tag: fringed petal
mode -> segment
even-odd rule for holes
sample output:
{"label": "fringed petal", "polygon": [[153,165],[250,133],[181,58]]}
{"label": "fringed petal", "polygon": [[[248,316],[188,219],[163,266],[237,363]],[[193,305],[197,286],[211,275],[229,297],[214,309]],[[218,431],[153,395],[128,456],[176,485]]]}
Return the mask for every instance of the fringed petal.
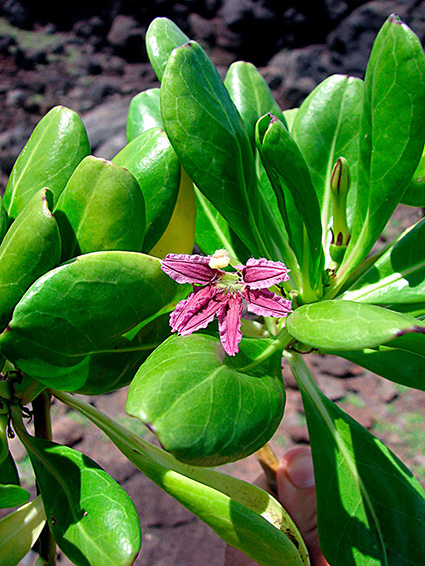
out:
{"label": "fringed petal", "polygon": [[212,268],[208,265],[212,256],[207,256],[183,254],[168,254],[162,261],[161,267],[164,272],[180,284],[186,283],[201,284],[207,284],[216,282],[224,275],[224,271]]}
{"label": "fringed petal", "polygon": [[241,268],[244,283],[252,289],[264,289],[276,284],[280,283],[289,279],[287,267],[281,262],[273,261],[265,259],[257,259],[249,258],[245,266]]}
{"label": "fringed petal", "polygon": [[226,297],[225,293],[220,292],[213,286],[208,286],[194,290],[187,299],[182,301],[177,304],[176,308],[170,316],[170,325],[173,331],[177,332],[181,335],[187,335],[193,333],[199,329],[207,327],[226,301]]}
{"label": "fringed petal", "polygon": [[264,316],[280,318],[287,316],[291,311],[291,301],[284,298],[266,289],[251,289],[247,287],[241,292],[246,301],[248,311],[261,316]]}
{"label": "fringed petal", "polygon": [[242,338],[242,334],[240,330],[242,310],[243,310],[242,297],[238,294],[231,293],[227,297],[227,302],[218,314],[220,338],[224,349],[229,356],[232,356],[238,353],[239,349],[238,345]]}

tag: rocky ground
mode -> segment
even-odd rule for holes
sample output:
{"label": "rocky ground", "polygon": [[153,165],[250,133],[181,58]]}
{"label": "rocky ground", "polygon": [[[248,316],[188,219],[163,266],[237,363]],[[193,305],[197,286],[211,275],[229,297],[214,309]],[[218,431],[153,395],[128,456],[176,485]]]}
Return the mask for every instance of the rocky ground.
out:
{"label": "rocky ground", "polygon": [[[223,74],[232,61],[242,58],[254,62],[260,69],[283,108],[297,106],[320,81],[336,71],[362,77],[373,39],[389,13],[397,12],[424,41],[425,37],[425,1],[352,1],[322,0],[303,12],[296,6],[300,3],[244,0],[160,2],[107,1],[96,12],[89,9],[82,0],[72,3],[65,20],[61,8],[46,13],[42,5],[35,15],[30,2],[4,0],[0,7],[0,184],[4,190],[13,163],[38,120],[54,105],[63,104],[80,113],[88,131],[94,154],[110,159],[125,143],[125,122],[129,102],[134,94],[158,84],[147,60],[143,40],[147,25],[157,14],[173,18],[188,35],[200,41]],[[77,415],[54,404],[54,440],[74,447],[91,456],[125,487],[139,511],[143,530],[143,548],[136,564],[140,566],[193,566],[206,563],[212,566],[222,566],[224,545],[218,537],[187,511],[157,488],[122,457],[98,430],[82,421]],[[416,474],[425,486],[425,440],[423,428],[425,394],[396,385],[339,358],[311,354],[306,357],[316,379],[325,394],[385,442]],[[284,377],[287,384],[287,405],[285,417],[271,443],[278,456],[292,444],[309,442],[300,395],[288,370],[284,367]],[[126,390],[91,399],[101,409],[132,427],[137,426],[124,412]],[[390,239],[420,217],[418,210],[400,206],[383,236]],[[251,482],[261,471],[253,455],[244,461],[226,466],[222,469]],[[18,442],[14,440],[11,448],[19,460],[22,475],[29,483],[31,476],[30,466]],[[29,556],[24,565],[32,565],[35,557]],[[70,564],[61,555],[59,564]],[[138,428],[151,440],[148,431]]]}

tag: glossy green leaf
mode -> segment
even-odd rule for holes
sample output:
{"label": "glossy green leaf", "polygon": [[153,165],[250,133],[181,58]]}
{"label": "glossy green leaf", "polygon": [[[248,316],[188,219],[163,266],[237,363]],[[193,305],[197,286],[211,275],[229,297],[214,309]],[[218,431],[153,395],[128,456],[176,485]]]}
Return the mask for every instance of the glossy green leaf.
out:
{"label": "glossy green leaf", "polygon": [[0,542],[1,562],[2,566],[18,566],[25,557],[37,540],[46,522],[46,518],[41,495],[0,520]]}
{"label": "glossy green leaf", "polygon": [[144,91],[133,97],[130,103],[127,119],[126,128],[126,134],[128,143],[147,130],[158,127],[162,129],[162,119],[160,111],[160,92],[159,88],[152,88]]}
{"label": "glossy green leaf", "polygon": [[[135,252],[106,251],[81,256],[49,272],[35,283],[24,296],[15,309],[13,318],[7,329],[0,337],[0,351],[18,367],[35,379],[58,389],[77,389],[83,386],[89,376],[90,362],[86,358],[94,353],[108,355],[118,352],[132,351],[132,344],[121,337],[143,321],[149,322],[170,307],[184,289],[163,273],[158,259]],[[140,345],[136,344],[136,349],[140,351]]]}
{"label": "glossy green leaf", "polygon": [[420,207],[425,207],[425,151],[424,151],[418,166],[413,175],[413,177],[410,181],[404,194],[401,201],[402,204],[411,206]]}
{"label": "glossy green leaf", "polygon": [[45,440],[35,438],[19,431],[20,438],[24,443],[29,453],[45,508],[47,519],[55,541],[64,554],[78,566],[120,566],[132,565],[140,549],[141,543],[140,525],[136,509],[127,493],[104,470],[88,457],[70,448]]}
{"label": "glossy green leaf", "polygon": [[195,184],[226,220],[254,255],[268,257],[272,255],[258,230],[259,218],[259,194],[256,188],[255,162],[244,124],[217,71],[200,46],[193,41],[174,50],[169,58],[162,81],[161,92],[161,108],[165,129],[182,165]]}
{"label": "glossy green leaf", "polygon": [[20,486],[20,480],[17,468],[14,459],[7,448],[7,453],[4,459],[0,465],[0,484],[7,485],[11,485]]}
{"label": "glossy green leaf", "polygon": [[379,346],[375,349],[366,349],[359,351],[331,352],[338,355],[379,375],[394,382],[410,387],[425,391],[425,348],[422,355],[386,346]]}
{"label": "glossy green leaf", "polygon": [[13,484],[4,484],[0,483],[0,508],[4,509],[16,507],[21,505],[27,502],[30,497],[30,493],[25,489],[20,486]]}
{"label": "glossy green leaf", "polygon": [[34,194],[44,187],[48,187],[53,192],[53,203],[54,205],[79,162],[90,153],[90,146],[85,128],[79,116],[71,110],[58,105],[42,118],[18,158],[11,173],[4,196],[4,200],[9,216],[14,219],[30,200]]}
{"label": "glossy green leaf", "polygon": [[184,34],[176,24],[167,18],[155,18],[150,25],[146,34],[146,47],[149,60],[159,80],[161,81],[169,57],[174,48],[181,46],[188,42],[189,38]]}
{"label": "glossy green leaf", "polygon": [[380,31],[375,41],[367,68],[365,79],[365,93],[360,142],[360,158],[358,196],[356,212],[351,239],[341,267],[340,278],[346,277],[347,272],[365,258],[382,231],[398,203],[401,199],[421,157],[425,136],[425,57],[418,37],[395,16],[391,15]]}
{"label": "glossy green leaf", "polygon": [[382,255],[356,283],[342,295],[343,299],[386,305],[390,303],[418,303],[424,300],[425,294],[425,257],[423,251],[425,247],[425,219],[422,219]]}
{"label": "glossy green leaf", "polygon": [[145,206],[143,196],[136,180],[128,170],[103,159],[88,156],[78,166],[67,184],[58,201],[54,211],[61,233],[63,245],[62,260],[96,251],[113,250],[141,251],[145,232]]}
{"label": "glossy green leaf", "polygon": [[252,484],[208,468],[193,466],[179,462],[172,455],[140,438],[125,428],[107,418],[97,409],[73,395],[55,392],[56,396],[63,402],[77,410],[101,429],[127,458],[149,478],[207,524],[227,543],[238,548],[262,566],[306,566],[310,564],[304,542],[290,517],[280,504],[269,494]]}
{"label": "glossy green leaf", "polygon": [[143,420],[158,437],[162,446],[180,460],[199,465],[214,466],[245,457],[262,447],[271,437],[282,419],[285,401],[285,391],[281,376],[281,364],[279,351],[261,364],[261,355],[270,344],[267,340],[246,339],[241,342],[239,354],[233,358],[225,355],[219,340],[213,336],[198,334],[183,337],[173,336],[156,349],[138,371],[130,386],[126,409],[129,414]]}
{"label": "glossy green leaf", "polygon": [[250,63],[239,61],[232,64],[229,68],[225,78],[224,83],[231,97],[243,120],[253,149],[255,152],[255,127],[257,120],[267,113],[271,113],[280,119],[286,126],[286,122],[282,111],[276,102],[266,82],[255,66]]}
{"label": "glossy green leaf", "polygon": [[2,198],[0,196],[0,243],[2,240],[7,230],[8,226],[8,217],[4,203]]}
{"label": "glossy green leaf", "polygon": [[381,442],[333,403],[317,388],[299,354],[288,353],[286,357],[289,361],[302,395],[311,443],[318,505],[318,525],[321,548],[326,558],[332,566],[383,566],[398,566],[402,564],[420,564],[425,554],[425,540],[423,536],[423,526],[425,522],[425,493],[419,482],[400,460]]}
{"label": "glossy green leaf", "polygon": [[312,181],[317,194],[321,211],[322,232],[323,246],[329,241],[330,229],[332,221],[332,198],[330,180],[333,168],[338,158],[342,156],[346,158],[349,164],[350,172],[350,188],[348,200],[348,218],[350,226],[356,201],[357,171],[359,155],[359,130],[363,96],[363,82],[359,79],[343,75],[333,75],[319,84],[301,105],[295,117],[291,133],[309,166]]}
{"label": "glossy green leaf", "polygon": [[[323,254],[321,242],[322,233],[319,204],[315,190],[313,186],[307,164],[297,145],[281,121],[268,115],[262,118],[257,124],[257,144],[262,161],[269,176],[288,235],[290,243],[298,259],[300,266],[304,273],[308,274],[310,284],[315,289],[320,290],[321,282],[321,270],[323,262]],[[306,246],[305,237],[310,244]]]}
{"label": "glossy green leaf", "polygon": [[325,301],[305,305],[295,310],[287,319],[287,331],[300,342],[311,347],[329,351],[362,350],[366,348],[372,348],[390,341],[403,334],[409,333],[408,340],[415,339],[414,334],[410,337],[411,333],[425,333],[425,323],[405,314],[395,312],[377,306],[339,300],[337,301]]}
{"label": "glossy green leaf", "polygon": [[51,210],[51,193],[47,189],[43,189],[34,195],[8,231],[0,246],[0,327],[3,329],[9,321],[14,307],[33,282],[42,275],[59,264],[61,255],[61,240],[58,226]]}
{"label": "glossy green leaf", "polygon": [[217,249],[226,249],[232,257],[236,258],[244,264],[251,254],[236,235],[231,229],[226,221],[214,207],[196,187],[195,189],[197,204],[196,227],[196,244],[205,255],[212,255]]}
{"label": "glossy green leaf", "polygon": [[158,241],[168,225],[176,204],[180,183],[180,163],[164,131],[156,127],[143,133],[127,145],[112,159],[113,163],[129,170],[137,180],[142,191],[146,207],[146,227],[145,238],[142,250],[148,253]]}

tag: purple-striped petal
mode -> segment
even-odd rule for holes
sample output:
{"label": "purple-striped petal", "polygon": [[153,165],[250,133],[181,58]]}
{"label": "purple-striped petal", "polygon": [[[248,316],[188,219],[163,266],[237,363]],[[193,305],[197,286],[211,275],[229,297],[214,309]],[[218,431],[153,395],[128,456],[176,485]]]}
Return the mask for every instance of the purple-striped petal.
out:
{"label": "purple-striped petal", "polygon": [[287,267],[282,262],[278,262],[265,259],[257,259],[249,258],[244,268],[243,266],[241,270],[243,277],[243,281],[252,289],[264,289],[276,284],[280,283],[289,279]]}
{"label": "purple-striped petal", "polygon": [[207,327],[212,320],[225,303],[227,299],[225,292],[218,292],[214,286],[206,286],[195,290],[189,295],[187,299],[182,301],[177,304],[176,308],[170,316],[170,325],[173,331],[177,332],[181,335],[187,335],[192,333],[199,329]]}
{"label": "purple-striped petal", "polygon": [[242,310],[243,310],[242,297],[238,294],[232,294],[227,295],[227,302],[218,314],[220,338],[224,349],[229,356],[232,356],[238,353],[239,349],[238,345],[242,338],[242,334],[240,330]]}
{"label": "purple-striped petal", "polygon": [[251,289],[247,287],[242,290],[242,294],[246,301],[248,311],[261,316],[270,316],[279,318],[287,316],[291,311],[291,301],[284,298],[266,289]]}
{"label": "purple-striped petal", "polygon": [[209,265],[212,256],[207,256],[183,254],[168,254],[162,261],[161,267],[164,272],[176,281],[181,284],[185,283],[204,284],[214,283],[224,275],[224,271],[217,269],[212,269]]}

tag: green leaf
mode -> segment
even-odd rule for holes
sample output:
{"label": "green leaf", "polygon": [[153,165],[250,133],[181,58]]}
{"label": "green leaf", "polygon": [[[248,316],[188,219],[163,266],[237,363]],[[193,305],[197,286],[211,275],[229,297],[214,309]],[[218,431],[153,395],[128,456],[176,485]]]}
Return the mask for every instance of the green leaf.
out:
{"label": "green leaf", "polygon": [[0,243],[3,239],[5,235],[9,224],[7,212],[2,198],[0,196]]}
{"label": "green leaf", "polygon": [[152,128],[162,128],[162,119],[160,111],[160,92],[159,88],[152,88],[144,91],[133,97],[130,103],[127,119],[126,128],[127,142],[129,143],[142,133]]}
{"label": "green leaf", "polygon": [[405,205],[419,207],[425,207],[425,151],[424,151],[418,166],[413,175],[401,200],[401,203]]}
{"label": "green leaf", "polygon": [[425,297],[425,257],[423,253],[425,246],[425,219],[422,219],[402,237],[395,242],[370,268],[362,277],[343,294],[341,298],[367,303],[381,304],[386,305],[390,303],[400,304],[413,303],[420,303]]}
{"label": "green leaf", "polygon": [[366,349],[359,351],[348,351],[340,352],[336,351],[332,353],[346,359],[396,383],[420,390],[425,391],[425,354],[418,354],[391,347],[387,346],[379,346],[375,349]]}
{"label": "green leaf", "polygon": [[236,258],[244,264],[251,255],[249,251],[232,230],[226,221],[221,215],[199,190],[195,186],[195,191],[197,203],[196,226],[196,244],[205,255],[212,255],[217,249],[226,249],[229,253],[231,257]]}
{"label": "green leaf", "polygon": [[267,115],[257,122],[257,147],[260,153],[263,164],[269,176],[289,238],[289,242],[297,256],[301,269],[307,276],[312,288],[320,291],[321,283],[321,271],[323,264],[323,253],[321,241],[322,233],[319,204],[315,190],[313,186],[307,164],[297,145],[283,124],[277,118]]}
{"label": "green leaf", "polygon": [[125,456],[149,478],[208,525],[227,543],[238,548],[262,566],[306,566],[310,564],[304,542],[290,516],[276,499],[256,486],[212,469],[184,464],[176,460],[172,455],[142,439],[110,419],[93,406],[72,395],[55,392],[56,397],[88,418],[105,433]]}
{"label": "green leaf", "polygon": [[136,180],[128,170],[103,159],[88,156],[78,166],[67,184],[58,201],[54,211],[61,233],[63,245],[62,260],[96,251],[113,250],[141,251],[145,230],[145,206],[143,196]]}
{"label": "green leaf", "polygon": [[18,304],[8,328],[0,337],[0,351],[17,367],[35,379],[52,387],[74,390],[83,386],[89,376],[90,364],[85,357],[95,354],[107,355],[127,351],[140,350],[140,344],[134,345],[123,339],[123,335],[144,321],[148,322],[168,310],[185,288],[180,286],[161,271],[159,259],[133,252],[106,251],[81,256],[49,272],[33,285]]}
{"label": "green leaf", "polygon": [[228,70],[224,82],[227,89],[244,122],[253,151],[255,151],[255,127],[257,120],[267,113],[271,113],[277,117],[286,125],[286,121],[282,111],[276,102],[266,82],[255,66],[250,63],[239,61],[232,64]]}
{"label": "green leaf", "polygon": [[61,255],[61,242],[58,226],[50,208],[52,195],[48,189],[42,189],[35,194],[9,229],[0,246],[0,260],[1,264],[0,277],[0,327],[3,329],[9,321],[14,307],[34,281],[42,275],[59,264]]}
{"label": "green leaf", "polygon": [[425,554],[425,543],[423,535],[423,526],[425,522],[425,493],[419,482],[400,460],[381,442],[333,403],[317,388],[299,354],[287,353],[286,357],[296,378],[302,395],[311,443],[318,505],[318,525],[321,548],[328,562],[334,566],[354,565],[359,566],[395,566],[421,563]]}
{"label": "green leaf", "polygon": [[30,497],[30,493],[25,489],[17,485],[13,484],[4,484],[0,483],[0,508],[4,509],[16,507],[21,505],[27,502]]}
{"label": "green leaf", "polygon": [[146,34],[146,47],[149,60],[159,80],[161,81],[169,57],[174,48],[182,46],[190,40],[175,23],[166,18],[155,18],[150,25]]}
{"label": "green leaf", "polygon": [[46,520],[42,499],[39,495],[37,498],[4,517],[0,521],[0,542],[2,566],[16,566],[20,564],[37,540],[45,524]]}
{"label": "green leaf", "polygon": [[138,371],[130,386],[126,409],[129,414],[143,420],[158,437],[163,447],[180,460],[203,466],[215,466],[245,457],[262,447],[271,437],[282,419],[285,401],[285,392],[281,374],[281,355],[279,351],[261,364],[261,355],[270,344],[267,340],[246,339],[241,342],[240,353],[235,357],[225,356],[219,340],[213,336],[199,334],[182,337],[173,336],[156,349]]}
{"label": "green leaf", "polygon": [[340,279],[344,278],[349,270],[353,268],[366,257],[401,199],[422,155],[425,133],[423,125],[425,121],[425,57],[419,40],[415,34],[393,14],[388,19],[380,31],[375,41],[367,68],[365,79],[365,92],[360,142],[360,164],[357,206],[351,239],[340,270]]}
{"label": "green leaf", "polygon": [[359,129],[363,95],[363,80],[343,75],[333,75],[319,84],[301,105],[296,115],[291,132],[309,167],[311,178],[317,194],[321,211],[322,235],[324,249],[329,242],[330,229],[332,221],[332,198],[330,180],[333,168],[338,158],[342,156],[347,159],[350,169],[350,189],[348,199],[348,218],[350,226],[355,207],[357,190],[357,173],[359,146]]}
{"label": "green leaf", "polygon": [[302,306],[289,315],[286,326],[289,333],[300,342],[314,348],[329,351],[362,350],[366,348],[372,348],[390,341],[403,334],[410,333],[425,333],[425,323],[405,314],[395,312],[377,306],[339,300],[337,301],[323,301]]}
{"label": "green leaf", "polygon": [[55,541],[64,554],[78,566],[120,566],[132,565],[140,549],[141,543],[140,525],[136,509],[127,493],[104,470],[88,457],[70,448],[45,440],[34,438],[23,432],[18,432],[29,453],[45,508],[47,519]]}
{"label": "green leaf", "polygon": [[169,58],[162,81],[161,92],[161,108],[165,129],[182,165],[194,183],[226,220],[253,254],[257,256],[272,257],[273,252],[269,249],[258,229],[260,219],[259,194],[257,188],[254,157],[243,122],[217,71],[200,46],[193,41],[174,50]]}
{"label": "green leaf", "polygon": [[79,116],[73,111],[57,105],[39,123],[18,158],[11,173],[4,196],[4,202],[10,218],[14,219],[34,195],[41,189],[47,187],[52,191],[54,205],[79,162],[90,153],[90,146],[85,128]]}
{"label": "green leaf", "polygon": [[146,231],[142,250],[148,253],[159,240],[168,225],[176,204],[180,183],[180,163],[164,131],[157,128],[153,128],[140,135],[126,146],[114,158],[112,162],[129,170],[137,180],[142,191],[146,207]]}

